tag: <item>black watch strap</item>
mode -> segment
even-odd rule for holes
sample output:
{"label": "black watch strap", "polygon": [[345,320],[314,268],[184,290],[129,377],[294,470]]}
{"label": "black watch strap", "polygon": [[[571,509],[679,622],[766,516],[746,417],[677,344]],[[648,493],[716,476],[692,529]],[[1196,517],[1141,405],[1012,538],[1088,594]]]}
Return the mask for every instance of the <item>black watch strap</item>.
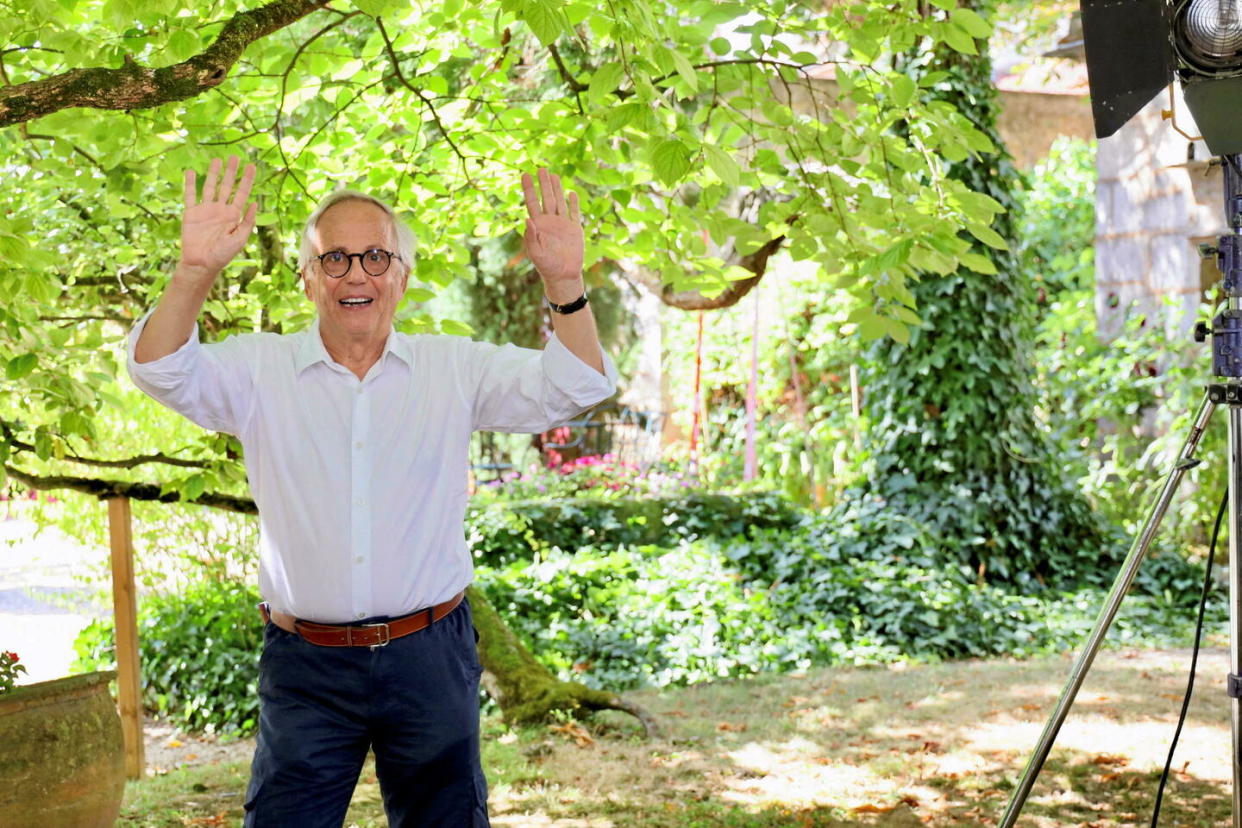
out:
{"label": "black watch strap", "polygon": [[554,303],[550,300],[546,300],[549,308],[553,311],[560,314],[571,314],[585,307],[588,303],[588,296],[586,290],[577,300],[564,304],[558,304]]}

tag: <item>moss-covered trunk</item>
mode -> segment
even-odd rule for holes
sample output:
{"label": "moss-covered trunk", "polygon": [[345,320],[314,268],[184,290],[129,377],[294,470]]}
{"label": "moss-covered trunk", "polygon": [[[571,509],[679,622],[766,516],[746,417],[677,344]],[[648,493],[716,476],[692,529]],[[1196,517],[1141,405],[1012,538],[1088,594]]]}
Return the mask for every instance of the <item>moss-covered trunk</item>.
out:
{"label": "moss-covered trunk", "polygon": [[501,708],[504,718],[511,723],[537,723],[550,721],[554,712],[561,711],[573,714],[588,711],[612,709],[625,711],[638,717],[649,735],[656,731],[655,721],[645,710],[612,692],[593,689],[579,683],[561,681],[536,660],[527,648],[519,640],[483,593],[472,585],[467,591],[475,626],[479,633],[479,651],[484,670],[484,686]]}

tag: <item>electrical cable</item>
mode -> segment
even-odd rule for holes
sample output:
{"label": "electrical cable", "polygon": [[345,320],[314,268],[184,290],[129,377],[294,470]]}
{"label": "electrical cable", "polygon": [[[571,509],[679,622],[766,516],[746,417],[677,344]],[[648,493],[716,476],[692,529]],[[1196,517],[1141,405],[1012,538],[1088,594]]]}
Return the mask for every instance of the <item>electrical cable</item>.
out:
{"label": "electrical cable", "polygon": [[1212,568],[1220,529],[1228,504],[1228,491],[1227,489],[1217,515],[1212,536],[1200,601],[1188,682],[1177,725],[1158,787],[1150,827],[1157,828],[1159,815],[1164,791],[1169,775],[1178,741],[1183,728],[1194,687],[1196,669],[1204,623],[1206,603],[1210,592]]}

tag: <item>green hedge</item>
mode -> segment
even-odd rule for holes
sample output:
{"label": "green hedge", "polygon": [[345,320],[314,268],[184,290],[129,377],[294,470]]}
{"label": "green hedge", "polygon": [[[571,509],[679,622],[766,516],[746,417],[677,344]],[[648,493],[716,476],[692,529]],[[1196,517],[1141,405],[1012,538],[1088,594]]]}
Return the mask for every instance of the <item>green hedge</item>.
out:
{"label": "green hedge", "polygon": [[682,540],[742,537],[761,529],[793,529],[808,513],[777,493],[765,492],[733,494],[696,491],[678,495],[637,498],[576,498],[498,502],[470,508],[466,517],[467,537],[477,563],[495,566],[536,558],[551,547],[571,552],[583,546],[655,545],[670,546]]}

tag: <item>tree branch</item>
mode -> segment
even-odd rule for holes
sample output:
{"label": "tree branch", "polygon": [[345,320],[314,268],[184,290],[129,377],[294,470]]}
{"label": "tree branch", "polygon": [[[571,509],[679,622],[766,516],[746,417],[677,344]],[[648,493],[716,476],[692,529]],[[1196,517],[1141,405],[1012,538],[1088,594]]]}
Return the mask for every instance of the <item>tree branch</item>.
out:
{"label": "tree branch", "polygon": [[0,89],[0,127],[26,122],[71,107],[123,110],[146,108],[194,97],[220,84],[249,44],[291,24],[326,5],[328,0],[277,0],[257,9],[238,13],[228,20],[214,42],[203,52],[181,63],[156,69],[142,66],[129,57],[121,68],[84,68]]}
{"label": "tree branch", "polygon": [[160,487],[152,484],[67,476],[37,476],[5,464],[4,469],[11,478],[30,488],[44,491],[68,489],[85,493],[101,498],[122,497],[138,500],[165,502],[183,502],[211,507],[244,514],[257,514],[257,507],[252,499],[211,492],[206,492],[191,500],[185,501],[179,492],[162,493]]}
{"label": "tree branch", "polygon": [[664,304],[684,310],[713,310],[732,306],[746,296],[761,280],[765,274],[768,260],[783,244],[786,236],[782,235],[768,241],[756,251],[740,258],[736,264],[756,275],[732,282],[720,295],[710,298],[696,290],[677,292],[654,277],[632,270],[626,270],[627,274],[659,297]]}
{"label": "tree branch", "polygon": [[467,165],[467,159],[450,135],[433,104],[430,98],[426,96],[422,90],[412,85],[405,77],[400,67],[399,62],[392,43],[381,19],[377,17],[376,22],[397,78],[401,84],[411,91],[415,93],[428,109],[439,130],[454,153],[459,159],[463,173],[468,181],[473,181]]}
{"label": "tree branch", "polygon": [[[130,469],[150,463],[160,463],[179,467],[204,469],[209,467],[207,463],[179,458],[160,453],[113,460],[82,457],[75,454],[68,455],[64,459],[72,462],[92,466]],[[0,434],[11,447],[19,451],[36,452],[35,447],[31,444],[16,439],[11,423],[0,420]]]}

